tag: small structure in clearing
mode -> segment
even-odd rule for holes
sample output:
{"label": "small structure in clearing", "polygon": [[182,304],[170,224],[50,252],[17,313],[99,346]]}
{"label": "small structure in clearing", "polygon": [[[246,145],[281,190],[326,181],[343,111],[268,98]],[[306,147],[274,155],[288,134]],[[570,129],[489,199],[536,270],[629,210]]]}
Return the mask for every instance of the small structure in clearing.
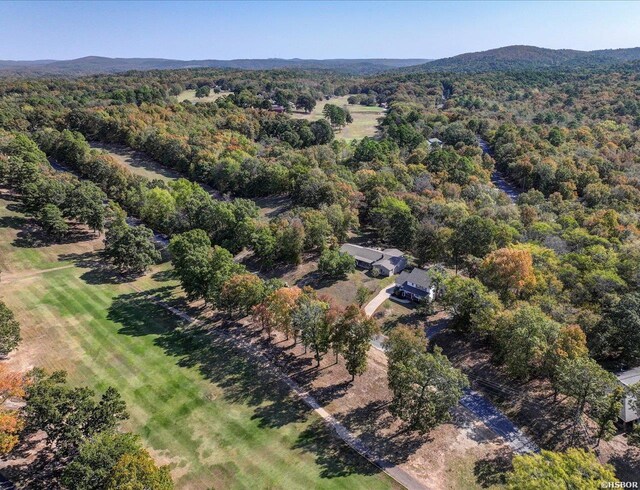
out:
{"label": "small structure in clearing", "polygon": [[387,277],[397,274],[403,270],[406,266],[407,260],[403,252],[397,249],[388,249],[380,250],[347,243],[341,246],[340,251],[351,255],[356,261],[356,266],[364,269],[376,271],[379,275]]}

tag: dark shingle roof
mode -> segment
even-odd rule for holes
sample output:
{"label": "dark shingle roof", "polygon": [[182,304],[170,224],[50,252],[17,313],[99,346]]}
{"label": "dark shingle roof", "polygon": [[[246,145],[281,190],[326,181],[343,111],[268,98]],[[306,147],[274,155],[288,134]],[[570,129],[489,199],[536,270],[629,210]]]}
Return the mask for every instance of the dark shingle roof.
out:
{"label": "dark shingle roof", "polygon": [[431,278],[428,272],[422,269],[418,268],[414,268],[409,272],[405,271],[400,274],[396,279],[396,284],[403,286],[406,282],[410,282],[427,290],[431,288],[432,283]]}

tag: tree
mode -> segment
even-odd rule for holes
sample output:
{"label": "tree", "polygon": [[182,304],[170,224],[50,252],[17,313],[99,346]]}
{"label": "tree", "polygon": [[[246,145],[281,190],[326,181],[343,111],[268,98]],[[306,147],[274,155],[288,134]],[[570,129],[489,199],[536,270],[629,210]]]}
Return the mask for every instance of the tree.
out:
{"label": "tree", "polygon": [[295,338],[296,332],[300,332],[301,341],[305,347],[311,349],[319,367],[322,357],[328,352],[331,339],[331,326],[326,317],[326,313],[329,308],[328,304],[315,298],[311,295],[307,293],[303,293],[298,299],[297,304],[291,315],[291,323]]}
{"label": "tree", "polygon": [[402,246],[407,243],[412,243],[417,225],[417,221],[413,215],[410,208],[407,203],[397,198],[388,196],[383,198],[379,205],[371,210],[372,219],[382,238],[387,243],[397,246]]}
{"label": "tree", "polygon": [[209,293],[210,280],[212,273],[210,260],[211,248],[211,243],[207,233],[200,229],[196,229],[176,235],[170,241],[169,248],[175,270],[180,280],[181,285],[189,300],[202,299],[207,300]]}
{"label": "tree", "polygon": [[623,296],[617,304],[606,311],[602,321],[598,328],[604,340],[604,348],[608,348],[608,354],[619,358],[625,363],[632,366],[637,364],[640,359],[640,293],[634,292]]}
{"label": "tree", "polygon": [[220,296],[224,285],[229,279],[235,275],[244,274],[247,269],[241,264],[235,262],[232,254],[227,250],[216,245],[211,251],[209,263],[210,263],[210,274],[207,295],[207,299],[217,306],[220,304]]}
{"label": "tree", "polygon": [[333,104],[326,104],[323,109],[323,113],[324,117],[328,120],[333,127],[344,127],[347,123],[347,117],[348,111],[340,107]]}
{"label": "tree", "polygon": [[530,306],[522,306],[516,310],[502,313],[497,322],[496,336],[500,354],[510,374],[519,378],[527,378],[532,375],[547,374],[551,373],[555,355],[554,349],[561,329],[559,324],[548,317],[537,307]]}
{"label": "tree", "polygon": [[295,104],[297,109],[302,109],[308,113],[312,112],[316,105],[316,99],[311,96],[306,94],[302,94],[297,97]]}
{"label": "tree", "polygon": [[6,306],[4,302],[0,301],[0,356],[5,356],[10,352],[17,347],[21,340],[20,331],[20,323],[16,320],[12,311]]}
{"label": "tree", "polygon": [[379,327],[373,318],[368,318],[360,308],[355,305],[349,305],[339,319],[335,327],[334,335],[339,337],[340,350],[345,358],[346,371],[352,376],[351,381],[356,377],[365,373],[367,365],[367,354],[369,350],[371,338],[379,331]]}
{"label": "tree", "polygon": [[[20,434],[25,426],[24,418],[19,411],[0,408],[0,455],[9,454],[18,442]],[[3,407],[5,402],[12,397],[23,397],[25,393],[24,391],[25,381],[24,377],[18,373],[8,371],[5,365],[0,365],[0,407]]]}
{"label": "tree", "polygon": [[533,259],[531,253],[527,250],[507,248],[501,248],[490,253],[483,261],[480,267],[480,276],[483,282],[488,286],[499,291],[504,301],[511,301],[522,296],[526,291],[530,291],[536,285],[536,279],[533,267]]}
{"label": "tree", "polygon": [[92,182],[81,181],[70,191],[65,204],[65,213],[68,217],[76,219],[81,222],[86,224],[95,231],[102,231],[104,227],[105,217],[105,207],[103,203],[107,197],[100,189],[97,185]]}
{"label": "tree", "polygon": [[334,249],[326,249],[321,255],[318,264],[318,269],[323,275],[335,278],[343,277],[355,270],[355,262],[352,256]]}
{"label": "tree", "polygon": [[359,307],[361,307],[366,303],[368,299],[371,294],[371,291],[366,287],[362,285],[359,285],[356,291],[356,302]]}
{"label": "tree", "polygon": [[26,389],[26,400],[25,417],[28,431],[43,430],[47,434],[46,444],[56,455],[64,457],[72,453],[83,441],[100,432],[114,429],[119,421],[127,419],[126,405],[115,388],[108,388],[101,397],[99,403],[95,401],[95,391],[85,387],[71,387],[67,385],[66,372],[58,371],[48,375],[43,370],[33,370],[30,376],[31,382]]}
{"label": "tree", "polygon": [[211,91],[211,90],[210,86],[206,85],[204,85],[197,88],[195,93],[195,97],[200,98],[204,98],[209,96]]}
{"label": "tree", "polygon": [[287,339],[295,332],[292,326],[292,314],[297,305],[297,301],[302,292],[300,288],[294,287],[281,287],[269,295],[266,300],[267,307],[269,311],[269,316],[273,325],[273,327],[285,334]]}
{"label": "tree", "polygon": [[615,376],[602,368],[598,363],[587,356],[583,356],[572,359],[564,359],[559,362],[556,373],[553,378],[554,388],[562,393],[575,399],[575,424],[581,423],[583,415],[586,411],[598,423],[599,429],[598,438],[606,437],[616,429],[613,425],[620,411],[622,394],[617,389],[619,385]]}
{"label": "tree", "polygon": [[131,454],[127,453],[122,456],[113,469],[110,479],[105,490],[173,490],[174,487],[170,475],[168,466],[157,467],[150,455],[146,451]]}
{"label": "tree", "polygon": [[421,334],[404,327],[398,327],[391,333],[386,343],[388,362],[388,384],[393,396],[390,408],[392,414],[407,422],[409,427],[422,433],[430,430],[440,423],[450,419],[449,411],[456,405],[463,394],[463,389],[469,385],[466,376],[458,370],[452,367],[448,359],[441,352],[441,348],[436,348],[433,353],[426,352],[426,338]]}
{"label": "tree", "polygon": [[137,226],[131,226],[122,220],[114,220],[108,227],[107,233],[105,235],[105,245],[104,254],[110,262],[120,270],[124,272],[142,272],[152,265],[160,261],[161,257],[159,252],[155,247],[153,231],[143,225]]}
{"label": "tree", "polygon": [[601,464],[593,452],[575,448],[570,448],[565,453],[542,450],[540,454],[515,455],[513,462],[513,471],[507,475],[507,485],[510,490],[532,490],[558,488],[563,489],[586,489],[605,488],[609,483],[618,482],[613,466]]}
{"label": "tree", "polygon": [[142,446],[138,436],[127,433],[120,433],[112,431],[104,431],[86,440],[79,446],[77,456],[64,468],[61,480],[65,487],[80,490],[96,490],[105,488],[110,479],[116,465],[125,454],[134,454],[145,451]]}
{"label": "tree", "polygon": [[56,240],[60,240],[68,231],[69,227],[65,220],[61,211],[58,207],[52,204],[46,204],[41,210],[39,216],[39,223],[45,233]]}
{"label": "tree", "polygon": [[453,326],[462,330],[489,331],[494,328],[495,320],[502,308],[501,304],[495,293],[489,292],[485,286],[476,279],[469,279],[458,276],[452,276],[444,280],[444,292],[441,299],[442,303],[451,313]]}
{"label": "tree", "polygon": [[231,277],[223,284],[220,296],[220,307],[224,308],[231,314],[236,311],[245,315],[264,299],[265,289],[264,281],[254,274],[249,273],[245,274],[238,274]]}

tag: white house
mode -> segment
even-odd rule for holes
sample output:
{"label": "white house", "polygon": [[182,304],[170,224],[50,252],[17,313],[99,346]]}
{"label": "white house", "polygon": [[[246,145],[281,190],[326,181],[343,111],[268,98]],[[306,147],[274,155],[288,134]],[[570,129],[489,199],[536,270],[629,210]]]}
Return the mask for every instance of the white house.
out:
{"label": "white house", "polygon": [[[624,399],[620,414],[620,419],[626,423],[636,421],[640,419],[640,415],[631,405],[633,399],[629,394]],[[635,384],[640,382],[640,367],[636,367],[636,368],[617,374],[618,379],[622,385],[628,388]]]}

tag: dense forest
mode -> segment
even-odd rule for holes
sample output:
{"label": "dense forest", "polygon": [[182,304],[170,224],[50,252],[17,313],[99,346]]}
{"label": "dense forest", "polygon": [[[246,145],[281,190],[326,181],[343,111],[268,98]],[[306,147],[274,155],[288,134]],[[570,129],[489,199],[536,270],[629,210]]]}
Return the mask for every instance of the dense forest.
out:
{"label": "dense forest", "polygon": [[[640,365],[640,72],[636,61],[623,65],[478,73],[396,72],[364,76],[313,70],[252,71],[201,69],[137,72],[76,78],[7,78],[0,83],[0,182],[19,193],[26,207],[52,235],[65,234],[65,221],[77,220],[96,230],[107,229],[107,254],[123,269],[143,269],[159,258],[145,245],[154,231],[170,236],[175,268],[188,295],[232,312],[252,312],[257,321],[266,321],[288,305],[285,333],[302,334],[319,361],[332,344],[329,333],[308,329],[314,317],[335,313],[329,300],[307,290],[294,293],[278,282],[257,281],[230,257],[249,249],[260,264],[300,263],[306,255],[321,256],[326,269],[341,268],[336,248],[361,230],[373,231],[379,244],[409,252],[417,266],[443,266],[436,300],[448,310],[459,334],[478,337],[494,351],[496,361],[513,380],[546,379],[556,392],[575,399],[576,407],[596,423],[598,440],[612,435],[622,394],[612,372]],[[312,108],[322,99],[349,95],[351,103],[387,107],[378,136],[345,142],[337,137],[331,120],[310,121],[291,117],[290,110]],[[139,151],[185,177],[170,183],[142,178],[90,143],[117,143]],[[292,205],[277,217],[261,218],[254,198],[285,195]],[[180,92],[204,87],[230,93],[212,102],[177,102]],[[437,350],[419,362],[443,365],[456,392],[466,385]],[[336,326],[352,317],[367,339],[375,329],[354,310],[336,313]],[[404,414],[406,401],[398,394],[394,412],[420,430],[428,430],[435,420],[416,420]],[[491,182],[498,171],[520,192],[514,201]],[[354,340],[353,377],[362,371],[361,344]],[[123,219],[126,214],[139,218],[149,229],[133,232]],[[75,174],[55,172],[47,158],[57,161]],[[390,339],[400,348],[412,333]],[[394,379],[401,394],[406,379]]]}

